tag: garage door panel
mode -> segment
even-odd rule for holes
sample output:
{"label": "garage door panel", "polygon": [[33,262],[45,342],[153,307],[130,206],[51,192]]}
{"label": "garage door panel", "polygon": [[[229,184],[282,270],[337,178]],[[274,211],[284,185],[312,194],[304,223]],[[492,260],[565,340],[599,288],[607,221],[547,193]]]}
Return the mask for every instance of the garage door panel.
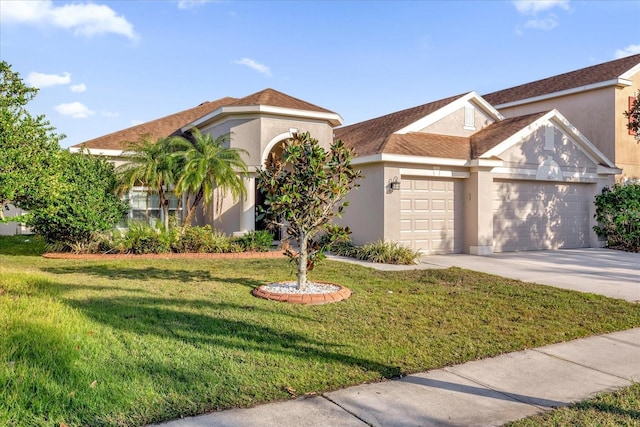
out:
{"label": "garage door panel", "polygon": [[401,194],[402,203],[401,216],[401,242],[409,247],[429,253],[443,253],[462,252],[462,232],[461,219],[462,209],[461,205],[462,185],[461,181],[428,178],[410,177],[402,177]]}
{"label": "garage door panel", "polygon": [[589,242],[589,216],[591,191],[588,184],[565,184],[518,181],[501,181],[495,180],[494,185],[493,203],[494,215],[494,251],[508,251],[587,247]]}

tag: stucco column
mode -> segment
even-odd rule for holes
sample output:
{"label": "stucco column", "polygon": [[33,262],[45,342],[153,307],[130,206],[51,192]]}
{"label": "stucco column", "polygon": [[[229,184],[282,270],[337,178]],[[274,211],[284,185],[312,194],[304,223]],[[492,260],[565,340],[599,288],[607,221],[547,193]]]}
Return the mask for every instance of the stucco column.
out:
{"label": "stucco column", "polygon": [[465,181],[464,207],[464,222],[465,226],[464,233],[464,252],[475,255],[487,255],[493,253],[493,205],[492,201],[493,187],[493,180],[491,172],[491,167],[483,167],[477,166],[470,169],[470,177]]}
{"label": "stucco column", "polygon": [[240,230],[242,234],[255,230],[255,193],[256,189],[255,184],[255,176],[249,176],[244,178],[246,193],[246,198],[240,200],[241,209]]}

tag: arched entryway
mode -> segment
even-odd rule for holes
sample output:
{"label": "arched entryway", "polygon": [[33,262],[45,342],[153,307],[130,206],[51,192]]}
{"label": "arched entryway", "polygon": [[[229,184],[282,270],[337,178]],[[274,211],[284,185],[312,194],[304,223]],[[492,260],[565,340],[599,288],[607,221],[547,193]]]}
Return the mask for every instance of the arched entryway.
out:
{"label": "arched entryway", "polygon": [[[281,241],[283,233],[281,228],[273,229],[269,228],[267,222],[260,218],[260,208],[264,206],[265,198],[259,189],[259,177],[256,177],[255,196],[255,230],[268,230],[274,234],[274,240]],[[268,144],[262,159],[262,166],[267,166],[273,158],[281,158],[286,140],[292,136],[291,131],[275,138]]]}

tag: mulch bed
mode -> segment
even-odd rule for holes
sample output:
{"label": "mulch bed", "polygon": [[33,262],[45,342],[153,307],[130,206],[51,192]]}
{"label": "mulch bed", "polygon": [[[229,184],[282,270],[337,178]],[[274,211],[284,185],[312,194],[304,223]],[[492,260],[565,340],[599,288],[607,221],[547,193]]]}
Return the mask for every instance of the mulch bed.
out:
{"label": "mulch bed", "polygon": [[46,253],[42,255],[44,258],[53,259],[86,260],[110,260],[133,259],[244,259],[267,258],[284,258],[286,257],[282,251],[270,251],[268,252],[249,252],[227,253],[176,253],[154,254],[85,254],[63,253]]}

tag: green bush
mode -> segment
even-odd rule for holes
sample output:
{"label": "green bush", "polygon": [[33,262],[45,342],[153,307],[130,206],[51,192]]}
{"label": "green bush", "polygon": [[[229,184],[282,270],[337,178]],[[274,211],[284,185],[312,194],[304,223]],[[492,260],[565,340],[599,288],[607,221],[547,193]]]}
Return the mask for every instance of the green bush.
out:
{"label": "green bush", "polygon": [[128,226],[128,230],[119,236],[114,236],[113,245],[117,252],[135,254],[150,254],[167,253],[171,252],[171,234],[165,232],[160,228],[154,227],[144,222],[130,222]]}
{"label": "green bush", "polygon": [[59,180],[51,184],[51,190],[47,199],[30,209],[27,224],[35,233],[43,237],[47,243],[51,244],[63,251],[85,252],[95,233],[111,230],[128,210],[127,204],[121,201],[116,194],[117,185],[112,164],[98,156],[91,156],[84,153],[71,153],[64,151],[59,154],[60,169]]}
{"label": "green bush", "polygon": [[188,227],[181,236],[177,236],[175,241],[172,245],[173,252],[184,253],[222,253],[231,251],[231,241],[223,232],[214,229],[209,225]]}
{"label": "green bush", "polygon": [[593,228],[598,236],[606,238],[608,248],[636,252],[640,252],[640,183],[630,183],[625,185],[617,184],[611,188],[605,187],[601,194],[597,195],[595,200],[596,210],[595,218],[599,224]]}
{"label": "green bush", "polygon": [[270,250],[273,243],[274,235],[270,232],[263,230],[258,231],[252,231],[243,236],[235,238],[235,242],[239,244],[245,251],[249,251],[266,252]]}
{"label": "green bush", "polygon": [[401,245],[396,242],[391,242],[380,240],[374,242],[368,243],[355,249],[355,257],[362,260],[379,263],[398,264],[407,265],[416,264],[420,257],[420,253]]}

